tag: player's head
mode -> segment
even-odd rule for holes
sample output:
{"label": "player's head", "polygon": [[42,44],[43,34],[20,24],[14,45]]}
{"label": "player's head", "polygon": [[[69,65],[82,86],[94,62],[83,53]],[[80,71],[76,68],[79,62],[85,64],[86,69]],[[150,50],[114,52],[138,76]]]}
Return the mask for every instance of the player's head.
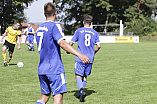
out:
{"label": "player's head", "polygon": [[93,17],[90,15],[85,15],[84,18],[83,23],[86,24],[91,25],[91,24]]}
{"label": "player's head", "polygon": [[49,2],[45,4],[44,7],[44,13],[46,17],[51,17],[56,15],[56,9],[55,5],[51,2]]}
{"label": "player's head", "polygon": [[30,22],[29,24],[28,22],[28,28],[32,27],[31,26]]}
{"label": "player's head", "polygon": [[14,29],[18,29],[20,26],[19,22],[15,21],[14,24]]}

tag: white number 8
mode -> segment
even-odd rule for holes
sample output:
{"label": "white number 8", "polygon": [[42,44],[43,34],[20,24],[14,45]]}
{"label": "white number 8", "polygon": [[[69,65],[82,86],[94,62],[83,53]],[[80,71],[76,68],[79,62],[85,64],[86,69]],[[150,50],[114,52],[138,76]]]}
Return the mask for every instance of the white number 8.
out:
{"label": "white number 8", "polygon": [[85,46],[90,46],[90,42],[91,36],[90,34],[85,34]]}

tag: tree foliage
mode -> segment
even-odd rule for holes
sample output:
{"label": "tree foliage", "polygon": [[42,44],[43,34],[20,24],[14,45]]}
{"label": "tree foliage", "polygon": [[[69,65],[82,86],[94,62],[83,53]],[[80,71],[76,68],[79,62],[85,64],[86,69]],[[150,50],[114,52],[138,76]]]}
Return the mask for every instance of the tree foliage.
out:
{"label": "tree foliage", "polygon": [[24,9],[28,7],[34,0],[1,0],[0,3],[0,23],[2,28],[1,29],[1,33],[4,33],[5,29],[8,25],[13,24],[13,23],[15,20],[21,22],[26,20],[26,17],[24,15]]}
{"label": "tree foliage", "polygon": [[[125,31],[127,32],[128,31],[136,33],[136,35],[141,35],[145,33],[145,35],[151,34],[149,33],[157,30],[154,30],[156,23],[151,19],[152,13],[155,17],[157,14],[157,0],[54,0],[55,4],[56,3],[59,13],[63,14],[58,16],[58,20],[62,20],[66,26],[70,26],[74,29],[76,29],[76,27],[82,26],[82,22],[83,18],[84,15],[89,14],[93,16],[93,24],[112,24],[114,23],[119,24],[119,20],[123,20],[123,25],[124,23],[127,27]],[[109,30],[107,31],[114,31],[111,27],[107,29]],[[70,22],[74,24],[71,26]],[[154,23],[154,25],[151,24]]]}

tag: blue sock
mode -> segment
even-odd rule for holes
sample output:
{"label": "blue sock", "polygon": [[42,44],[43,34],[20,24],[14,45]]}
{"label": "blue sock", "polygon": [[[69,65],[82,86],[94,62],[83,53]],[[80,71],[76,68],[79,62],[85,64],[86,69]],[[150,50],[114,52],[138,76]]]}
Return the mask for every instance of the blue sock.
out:
{"label": "blue sock", "polygon": [[83,83],[81,78],[77,78],[76,80],[79,91],[82,87],[83,89]]}
{"label": "blue sock", "polygon": [[31,45],[29,43],[28,45],[29,49],[31,49]]}
{"label": "blue sock", "polygon": [[35,50],[34,47],[34,45],[32,45],[32,49]]}
{"label": "blue sock", "polygon": [[34,104],[46,104],[42,101],[40,100],[36,100],[38,101]]}
{"label": "blue sock", "polygon": [[83,80],[83,88],[85,88],[87,81]]}

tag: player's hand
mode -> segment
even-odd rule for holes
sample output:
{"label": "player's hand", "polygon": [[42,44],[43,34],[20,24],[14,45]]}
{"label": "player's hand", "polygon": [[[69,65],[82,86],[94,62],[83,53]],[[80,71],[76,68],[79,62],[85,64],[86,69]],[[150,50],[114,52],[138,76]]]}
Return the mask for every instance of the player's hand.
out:
{"label": "player's hand", "polygon": [[18,49],[21,49],[20,45],[19,47],[18,45]]}
{"label": "player's hand", "polygon": [[82,54],[82,55],[79,56],[79,59],[85,64],[91,63],[90,62],[90,61],[88,57]]}
{"label": "player's hand", "polygon": [[1,39],[1,42],[3,42],[3,39]]}

